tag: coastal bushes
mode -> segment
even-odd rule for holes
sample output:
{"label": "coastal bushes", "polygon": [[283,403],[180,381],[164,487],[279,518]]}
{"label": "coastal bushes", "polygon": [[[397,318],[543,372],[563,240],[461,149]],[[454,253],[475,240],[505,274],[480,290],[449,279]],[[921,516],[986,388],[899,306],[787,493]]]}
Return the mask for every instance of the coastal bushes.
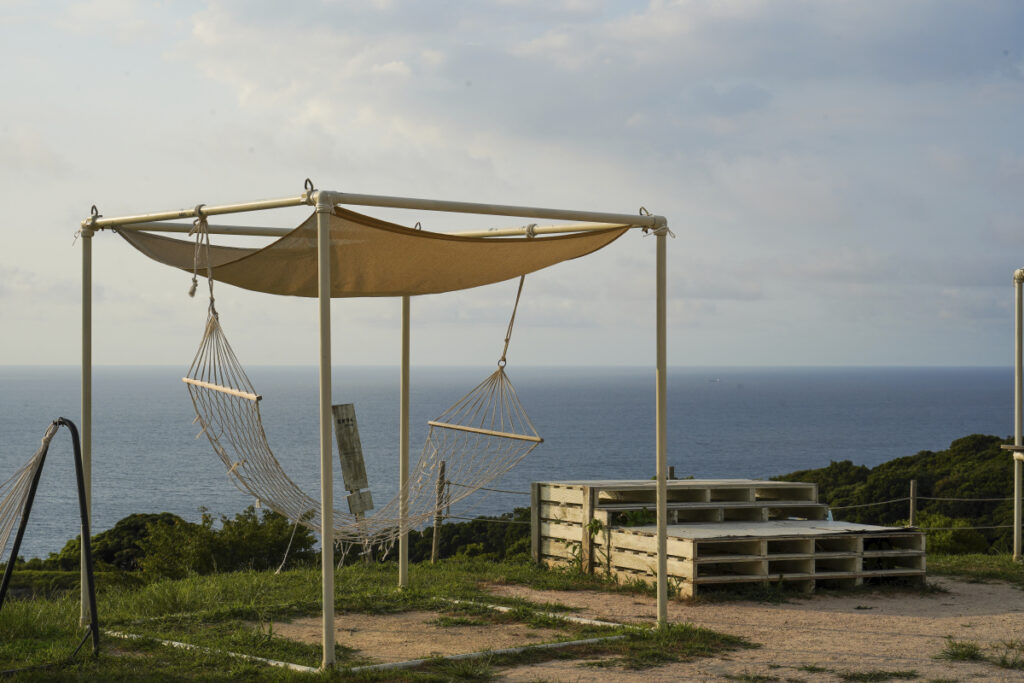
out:
{"label": "coastal bushes", "polygon": [[[309,564],[316,558],[314,534],[303,526],[296,528],[285,518],[269,510],[258,511],[251,506],[231,518],[222,515],[219,528],[215,528],[213,516],[201,509],[200,523],[192,523],[170,513],[130,515],[117,522],[114,527],[91,537],[95,566],[100,570],[138,571],[150,577],[180,578],[188,575],[248,569],[276,569],[281,563],[291,542],[288,558],[289,566]],[[59,553],[52,553],[45,559],[31,559],[18,565],[28,570],[76,570],[80,561],[80,536],[68,541]]]}
{"label": "coastal bushes", "polygon": [[[1007,441],[994,436],[972,435],[953,441],[949,448],[940,452],[924,451],[870,468],[849,461],[833,462],[824,468],[796,471],[774,479],[818,483],[820,500],[834,508],[836,519],[872,524],[899,525],[908,518],[908,506],[905,500],[879,505],[873,504],[908,497],[908,481],[917,479],[919,500],[916,524],[928,529],[928,552],[943,554],[1007,552],[1012,543],[1012,500],[928,500],[933,499],[1004,499],[1012,496],[1012,457],[999,447]],[[174,577],[246,569],[277,569],[291,540],[288,567],[317,562],[316,536],[304,526],[296,527],[277,513],[250,507],[232,518],[221,516],[219,526],[204,509],[197,524],[169,513],[128,515],[113,527],[93,536],[93,552],[98,571],[129,572],[140,578]],[[510,513],[441,525],[439,558],[458,556],[486,560],[526,559],[529,555],[529,508],[517,508]],[[73,572],[79,565],[80,539],[76,537],[45,559],[18,560],[18,567],[43,572]],[[410,561],[419,562],[430,559],[433,528],[410,531]],[[349,558],[357,558],[360,547],[349,550]],[[1008,527],[976,530],[969,527]],[[868,505],[842,510],[838,507]],[[394,554],[378,559],[394,559]]]}
{"label": "coastal bushes", "polygon": [[[252,506],[230,518],[222,515],[218,529],[213,516],[201,508],[200,522],[192,523],[170,513],[130,515],[117,522],[114,527],[93,536],[92,546],[96,570],[130,572],[149,578],[172,578],[251,569],[256,570],[277,569],[287,555],[289,567],[312,565],[318,560],[317,536],[304,526],[296,527],[284,517],[268,510],[259,511]],[[442,525],[439,542],[439,558],[462,556],[486,560],[523,559],[529,556],[529,508],[517,508],[514,512]],[[45,559],[19,560],[18,567],[39,572],[73,572],[80,566],[80,536],[68,541],[59,553],[52,553]],[[410,561],[415,562],[430,560],[433,527],[410,531]],[[349,564],[358,556],[361,550],[358,546],[348,551]]]}
{"label": "coastal bushes", "polygon": [[938,531],[928,532],[928,550],[942,553],[985,552],[1007,552],[1012,546],[1012,528],[994,528],[973,530],[966,527],[1009,527],[1012,523],[1012,500],[978,500],[979,499],[1006,499],[1013,495],[1013,459],[1000,445],[1009,442],[998,437],[974,434],[953,441],[948,449],[936,452],[924,451],[883,463],[873,468],[853,465],[851,461],[832,462],[827,467],[794,472],[774,478],[786,481],[816,482],[819,487],[819,500],[835,508],[860,505],[866,506],[835,511],[836,519],[868,524],[895,525],[907,522],[909,507],[905,500],[882,505],[868,505],[885,501],[908,498],[909,480],[917,480],[918,503],[916,524],[921,527],[940,527]]}

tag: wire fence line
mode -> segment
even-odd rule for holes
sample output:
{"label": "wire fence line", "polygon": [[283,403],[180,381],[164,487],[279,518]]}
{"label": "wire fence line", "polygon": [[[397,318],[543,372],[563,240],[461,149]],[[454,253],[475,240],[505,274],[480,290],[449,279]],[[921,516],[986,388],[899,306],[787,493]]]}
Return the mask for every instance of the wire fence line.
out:
{"label": "wire fence line", "polygon": [[[923,500],[953,502],[1000,502],[1013,500],[1013,497],[997,498],[956,498],[940,497],[916,496],[916,500]],[[893,503],[910,501],[911,497],[903,497],[901,498],[855,505],[841,506],[830,506],[830,510],[842,510],[875,506]]]}
{"label": "wire fence line", "polygon": [[456,482],[451,481],[447,481],[447,483],[454,486],[458,486],[466,488],[473,488],[479,490],[512,494],[531,496],[531,493],[527,491],[521,491],[502,489],[483,487],[477,487]]}
{"label": "wire fence line", "polygon": [[917,500],[947,501],[970,502],[999,502],[1013,500],[1013,497],[997,498],[947,498],[939,497],[917,496]]}
{"label": "wire fence line", "polygon": [[834,507],[830,506],[830,510],[842,510],[867,507],[882,505],[899,502],[906,502],[910,500],[909,496],[903,498],[893,499],[885,501],[876,502],[861,504],[844,506]]}
{"label": "wire fence line", "polygon": [[[860,504],[841,506],[829,506],[829,512],[870,507],[921,500],[945,502],[1001,502],[1013,500],[1013,497],[990,498],[966,498],[919,496],[915,495],[882,501]],[[529,525],[531,522],[480,517],[470,517],[447,514],[444,518],[461,520],[524,525]],[[925,531],[952,530],[963,530],[972,529],[979,530],[1013,528],[1013,524],[1009,525],[944,527],[914,527],[920,530]],[[475,487],[481,490],[520,495],[532,495],[527,491],[521,491],[483,487]],[[469,487],[469,485],[448,481],[447,483],[454,486]]]}
{"label": "wire fence line", "polygon": [[1002,502],[1014,500],[1014,497],[970,498],[922,496],[916,494],[916,480],[910,480],[910,496],[882,501],[853,505],[829,507],[829,512],[878,506],[896,503],[909,503],[909,526],[924,531],[955,530],[980,530],[1013,528],[1014,525],[964,526],[944,527],[924,527],[918,526],[913,522],[917,512],[917,501],[964,502]]}
{"label": "wire fence line", "polygon": [[530,525],[530,522],[515,520],[509,520],[496,518],[480,517],[472,517],[453,515],[446,515],[445,517],[449,519],[455,519],[471,521],[476,521],[492,523],[517,524],[518,525]]}

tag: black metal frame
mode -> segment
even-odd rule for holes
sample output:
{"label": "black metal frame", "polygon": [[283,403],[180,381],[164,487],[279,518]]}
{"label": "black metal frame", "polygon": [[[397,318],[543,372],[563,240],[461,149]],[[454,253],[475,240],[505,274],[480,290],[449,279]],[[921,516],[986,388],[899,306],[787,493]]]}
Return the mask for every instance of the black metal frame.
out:
{"label": "black metal frame", "polygon": [[[73,447],[81,522],[81,550],[84,563],[91,623],[86,638],[91,634],[94,655],[99,653],[99,625],[96,605],[95,588],[88,509],[86,497],[79,433],[74,423],[62,417],[54,421],[54,425],[67,427],[71,435]],[[18,554],[28,522],[49,444],[46,444],[37,463],[17,534],[12,549],[0,586],[0,609],[2,609]],[[84,637],[75,652],[85,643]]]}

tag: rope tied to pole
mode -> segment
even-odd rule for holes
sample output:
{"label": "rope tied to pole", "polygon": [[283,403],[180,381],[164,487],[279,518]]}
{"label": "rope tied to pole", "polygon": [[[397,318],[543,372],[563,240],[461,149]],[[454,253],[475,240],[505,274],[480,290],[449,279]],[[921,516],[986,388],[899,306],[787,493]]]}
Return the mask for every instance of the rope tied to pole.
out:
{"label": "rope tied to pole", "polygon": [[506,359],[507,351],[509,346],[515,319],[525,279],[525,275],[521,275],[517,291],[515,302],[508,326],[503,349],[501,356],[498,362],[498,368],[504,368],[507,362]]}
{"label": "rope tied to pole", "polygon": [[193,222],[192,228],[187,235],[196,237],[195,241],[192,282],[188,293],[190,297],[194,297],[198,287],[198,270],[201,256],[205,256],[206,273],[209,287],[209,309],[211,314],[216,315],[214,291],[214,281],[210,256],[210,247],[209,228],[207,218],[203,210],[204,204],[197,204],[194,210],[197,217]]}
{"label": "rope tied to pole", "polygon": [[[652,234],[656,236],[668,235],[674,239],[676,237],[666,224],[655,227],[645,227],[641,229],[645,237]],[[652,214],[645,207],[641,206],[638,212],[640,216],[651,216]]]}

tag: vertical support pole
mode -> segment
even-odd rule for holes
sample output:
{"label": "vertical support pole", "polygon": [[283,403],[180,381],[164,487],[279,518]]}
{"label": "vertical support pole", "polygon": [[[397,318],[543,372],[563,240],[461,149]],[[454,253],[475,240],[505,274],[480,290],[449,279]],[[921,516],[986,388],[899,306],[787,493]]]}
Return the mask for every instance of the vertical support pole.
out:
{"label": "vertical support pole", "polygon": [[408,547],[409,467],[409,380],[410,358],[410,296],[402,296],[402,331],[400,405],[400,465],[399,469],[400,489],[400,529],[399,552],[399,574],[398,585],[404,589],[409,584]]}
{"label": "vertical support pole", "polygon": [[668,597],[667,572],[667,408],[667,338],[666,301],[667,297],[666,278],[666,251],[667,227],[656,231],[656,270],[657,292],[656,301],[657,355],[656,386],[656,428],[657,492],[656,504],[657,526],[657,595],[658,625],[663,627],[668,625],[667,603]]}
{"label": "vertical support pole", "polygon": [[531,557],[536,564],[541,564],[540,539],[540,526],[541,520],[540,513],[541,497],[540,490],[541,484],[538,482],[532,482],[530,487],[531,495]]}
{"label": "vertical support pole", "polygon": [[439,552],[439,544],[442,519],[442,511],[444,503],[445,491],[445,461],[440,461],[436,490],[436,497],[435,501],[436,511],[434,517],[434,525],[432,538],[431,559],[431,564],[435,564],[438,558]]}
{"label": "vertical support pole", "polygon": [[333,667],[335,660],[334,594],[333,482],[331,380],[331,323],[330,314],[331,290],[330,233],[329,218],[332,208],[328,195],[322,192],[317,195],[316,207],[317,217],[318,275],[319,332],[319,378],[321,521],[322,625],[322,643],[323,649],[322,668],[327,669]]}
{"label": "vertical support pole", "polygon": [[[82,239],[82,333],[81,356],[81,402],[80,433],[85,509],[86,519],[91,529],[91,474],[92,394],[92,248],[94,231],[90,228],[82,228],[80,235]],[[92,616],[89,612],[87,590],[88,569],[84,552],[81,558],[80,574],[81,600],[80,623],[84,625],[92,622]]]}
{"label": "vertical support pole", "polygon": [[[1021,360],[1024,353],[1024,269],[1017,269],[1014,274],[1015,298],[1015,347],[1014,351],[1015,369],[1014,414],[1014,444],[1017,448],[1024,444],[1022,430],[1024,426],[1024,365]],[[1018,562],[1022,562],[1022,516],[1024,489],[1024,462],[1019,459],[1021,451],[1013,451],[1014,463],[1013,560]]]}
{"label": "vertical support pole", "polygon": [[581,524],[580,571],[587,574],[593,573],[593,540],[591,534],[594,516],[596,489],[585,485],[582,488],[582,519]]}
{"label": "vertical support pole", "polygon": [[909,503],[909,513],[908,520],[911,527],[916,526],[917,491],[917,480],[915,479],[910,480]]}

